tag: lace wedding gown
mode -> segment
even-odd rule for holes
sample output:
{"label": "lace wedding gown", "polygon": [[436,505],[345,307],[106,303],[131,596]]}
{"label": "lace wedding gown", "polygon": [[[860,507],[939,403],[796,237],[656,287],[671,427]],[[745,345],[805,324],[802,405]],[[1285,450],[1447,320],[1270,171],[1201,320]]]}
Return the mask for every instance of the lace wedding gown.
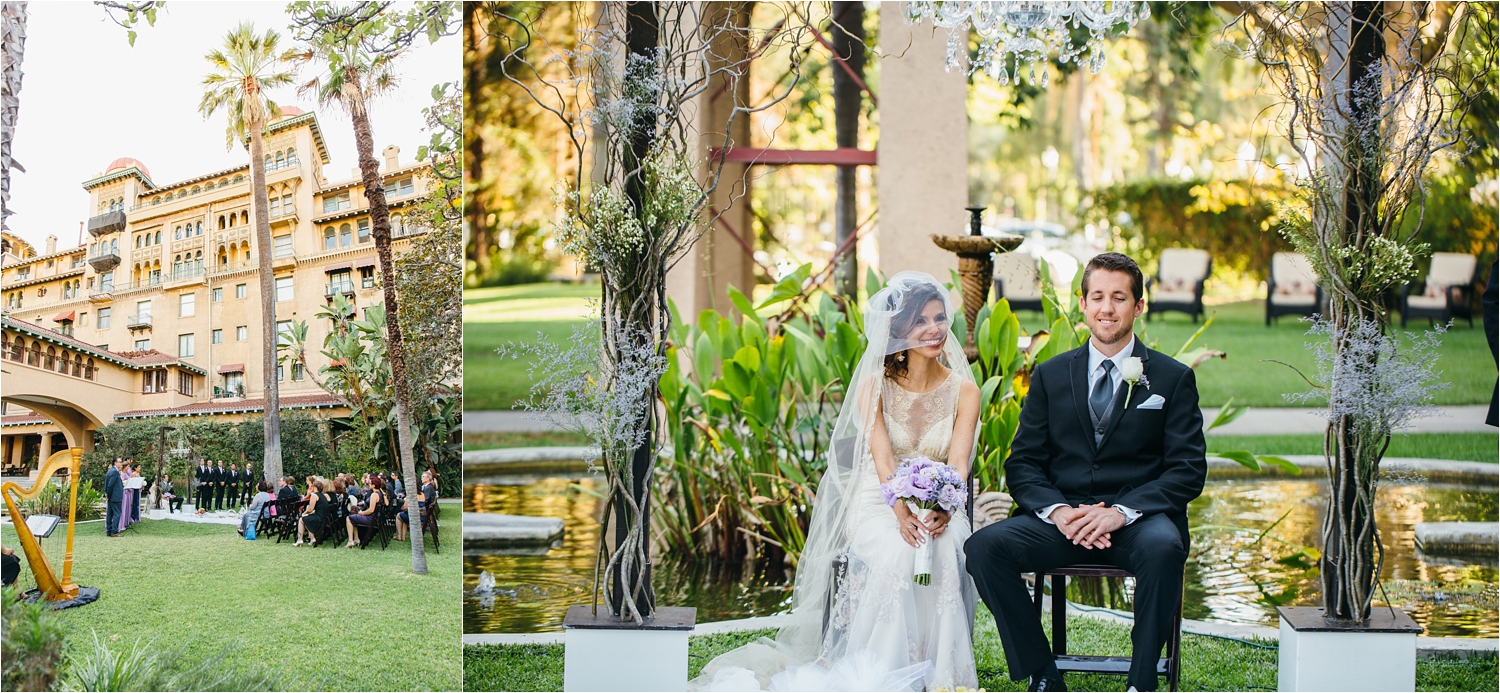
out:
{"label": "lace wedding gown", "polygon": [[[867,447],[862,468],[867,469],[853,513],[854,527],[847,555],[847,573],[827,615],[827,626],[817,660],[804,664],[780,659],[783,669],[770,677],[768,690],[925,690],[978,688],[971,638],[976,599],[971,577],[965,572],[963,545],[971,533],[966,513],[956,512],[944,532],[927,540],[933,543],[931,585],[918,585],[912,580],[916,550],[900,536],[894,511],[881,500],[878,479]],[[913,393],[882,377],[881,410],[896,462],[920,456],[947,463],[962,379],[955,369],[933,392]],[[750,665],[751,657],[742,657],[740,666],[706,667],[700,690],[759,690],[766,679],[765,665]],[[761,661],[776,661],[767,642]]]}

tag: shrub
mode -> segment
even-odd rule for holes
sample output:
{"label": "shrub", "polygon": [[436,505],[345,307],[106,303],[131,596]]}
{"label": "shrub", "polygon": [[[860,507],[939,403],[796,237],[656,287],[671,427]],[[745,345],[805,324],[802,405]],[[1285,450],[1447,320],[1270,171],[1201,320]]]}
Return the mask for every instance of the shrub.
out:
{"label": "shrub", "polygon": [[262,691],[281,690],[286,687],[279,672],[258,664],[248,667],[231,664],[228,655],[237,645],[231,644],[214,657],[198,660],[185,656],[186,644],[160,649],[156,648],[154,640],[136,641],[126,649],[114,649],[94,633],[92,645],[71,650],[66,678],[66,688],[78,691]]}
{"label": "shrub", "polygon": [[0,632],[0,659],[3,663],[3,684],[0,688],[9,691],[43,691],[52,690],[59,674],[59,666],[62,660],[65,631],[60,620],[45,603],[30,603],[19,600],[17,592],[7,587],[0,595],[3,605],[0,609]]}
{"label": "shrub", "polygon": [[497,252],[492,255],[490,272],[484,276],[471,275],[476,286],[504,286],[544,282],[557,265],[552,261],[517,252]]}
{"label": "shrub", "polygon": [[[66,519],[71,498],[71,482],[60,481],[56,483],[49,483],[37,498],[20,503],[21,512],[27,516],[42,514],[54,515]],[[93,520],[103,516],[104,495],[95,489],[91,481],[83,480],[78,490],[75,521]]]}

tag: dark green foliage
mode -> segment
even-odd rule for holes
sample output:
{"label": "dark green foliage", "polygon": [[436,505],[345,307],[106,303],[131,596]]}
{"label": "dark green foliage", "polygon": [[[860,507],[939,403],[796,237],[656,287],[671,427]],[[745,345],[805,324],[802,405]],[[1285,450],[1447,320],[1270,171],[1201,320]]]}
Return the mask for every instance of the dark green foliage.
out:
{"label": "dark green foliage", "polygon": [[[1426,188],[1425,209],[1419,211],[1414,205],[1403,220],[1401,233],[1402,238],[1416,231],[1416,242],[1428,244],[1432,251],[1474,254],[1479,258],[1478,268],[1484,269],[1496,258],[1497,221],[1493,208],[1475,204],[1468,194],[1474,183],[1473,171],[1456,171],[1451,175],[1428,179]],[[1422,257],[1418,262],[1418,277],[1425,277],[1430,260]]]}
{"label": "dark green foliage", "polygon": [[[301,479],[309,475],[329,476],[345,470],[337,469],[333,463],[333,445],[329,435],[327,422],[307,414],[293,410],[283,412],[281,419],[281,450],[283,474]],[[257,416],[249,418],[237,427],[245,462],[252,464],[258,475],[262,473],[264,447],[262,441],[263,417]]]}
{"label": "dark green foliage", "polygon": [[[1259,184],[1241,181],[1183,181],[1168,179],[1143,179],[1111,186],[1098,191],[1089,216],[1122,225],[1127,247],[1118,249],[1132,255],[1150,275],[1162,250],[1177,247],[1206,249],[1213,257],[1215,275],[1228,271],[1265,279],[1273,253],[1292,249],[1275,231],[1279,222],[1275,206],[1292,192],[1278,184]],[[1120,212],[1129,214],[1130,223],[1120,224]]]}
{"label": "dark green foliage", "polygon": [[[50,514],[66,519],[68,515],[68,507],[72,500],[71,482],[60,481],[56,483],[49,483],[37,498],[19,503],[22,514],[28,517],[38,514]],[[76,501],[75,521],[81,521],[97,519],[105,513],[102,504],[104,500],[101,492],[94,487],[90,481],[84,480],[78,490]]]}
{"label": "dark green foliage", "polygon": [[0,687],[7,691],[51,691],[58,676],[63,654],[65,629],[57,615],[45,604],[20,602],[14,589],[6,588],[0,595],[0,611],[3,615],[0,639],[0,666],[4,669]]}
{"label": "dark green foliage", "polygon": [[[168,467],[173,483],[183,490],[191,476],[191,468],[199,458],[251,465],[260,474],[264,451],[262,416],[253,416],[240,423],[234,423],[204,419],[154,417],[113,422],[97,430],[95,450],[84,454],[83,478],[101,490],[105,471],[114,457],[134,457],[142,466],[144,472],[153,473],[160,454],[158,447],[159,426],[173,426],[176,430],[167,432],[166,445],[170,451],[183,437],[190,452],[187,458],[169,458]],[[327,422],[304,412],[289,410],[282,415],[281,433],[284,474],[300,478],[312,474],[327,476],[346,470],[335,465]]]}
{"label": "dark green foliage", "polygon": [[469,277],[469,285],[482,287],[519,285],[545,281],[557,264],[539,253],[531,254],[518,251],[495,250],[492,254],[492,258],[489,264],[490,271],[482,276],[472,272]]}

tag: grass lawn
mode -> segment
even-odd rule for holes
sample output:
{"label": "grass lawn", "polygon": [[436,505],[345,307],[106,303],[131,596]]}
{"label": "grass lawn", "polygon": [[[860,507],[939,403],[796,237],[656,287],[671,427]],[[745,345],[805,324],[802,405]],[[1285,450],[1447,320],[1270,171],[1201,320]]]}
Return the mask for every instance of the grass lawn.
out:
{"label": "grass lawn", "polygon": [[[1393,435],[1386,457],[1410,457],[1494,463],[1500,462],[1500,436],[1495,433],[1425,433]],[[1281,455],[1322,455],[1323,436],[1315,434],[1300,435],[1283,435],[1207,436],[1207,448],[1212,451],[1248,450],[1256,454]]]}
{"label": "grass lawn", "polygon": [[[1186,691],[1221,691],[1276,690],[1277,654],[1275,642],[1245,643],[1187,634],[1182,638],[1185,658],[1181,684]],[[472,646],[464,648],[464,684],[467,691],[537,691],[562,690],[563,645],[519,645],[515,646]],[[1418,691],[1493,691],[1497,673],[1496,658],[1467,661],[1418,660],[1417,682]],[[993,619],[981,605],[976,620],[976,655],[980,689],[993,691],[1022,691],[1027,681],[1010,681]],[[1130,650],[1129,627],[1086,618],[1073,618],[1069,620],[1068,642],[1071,653],[1128,656]],[[690,642],[689,677],[695,676],[714,656],[761,637],[775,637],[773,629],[693,637]],[[1079,691],[1118,691],[1124,687],[1124,677],[1072,674],[1065,675],[1068,688]],[[1050,633],[1050,619],[1043,620],[1043,627]]]}
{"label": "grass lawn", "polygon": [[[466,407],[473,409],[506,409],[528,396],[530,383],[525,363],[500,359],[493,350],[508,341],[532,341],[540,330],[555,340],[569,339],[573,325],[582,323],[588,312],[588,299],[599,295],[596,285],[534,284],[469,290],[465,294]],[[1305,334],[1307,326],[1292,316],[1285,316],[1269,327],[1264,325],[1263,301],[1246,301],[1208,307],[1216,319],[1197,344],[1226,352],[1227,359],[1203,364],[1197,371],[1202,405],[1218,407],[1232,396],[1237,404],[1258,407],[1284,407],[1291,406],[1281,395],[1310,389],[1292,369],[1266,359],[1286,362],[1314,377],[1315,367]],[[1495,386],[1496,368],[1486,345],[1482,326],[1460,323],[1444,336],[1437,368],[1450,386],[1435,396],[1439,405],[1487,404]],[[1137,333],[1169,353],[1179,348],[1198,327],[1182,314],[1169,312],[1159,319],[1137,323]],[[1029,332],[1043,328],[1041,313],[1021,312],[1022,327]],[[1416,322],[1407,331],[1420,332],[1427,329],[1425,320]]]}
{"label": "grass lawn", "polygon": [[[1196,345],[1224,351],[1227,358],[1203,364],[1196,371],[1202,406],[1220,406],[1232,396],[1236,404],[1257,407],[1290,407],[1281,395],[1310,389],[1294,371],[1283,365],[1264,361],[1268,358],[1293,365],[1311,377],[1317,376],[1311,352],[1305,349],[1307,325],[1293,316],[1282,316],[1269,327],[1264,324],[1264,301],[1247,301],[1207,307],[1207,311],[1217,317]],[[1436,394],[1437,405],[1488,404],[1495,386],[1496,368],[1487,346],[1482,326],[1476,319],[1473,329],[1460,321],[1443,338],[1437,368],[1450,387]],[[1173,353],[1198,329],[1184,313],[1167,313],[1148,322],[1137,320],[1136,331],[1147,343],[1158,342],[1158,350]],[[1042,314],[1028,311],[1020,314],[1022,326],[1027,332],[1043,328]],[[1425,319],[1410,324],[1406,332],[1419,333],[1428,329]]]}
{"label": "grass lawn", "polygon": [[553,432],[465,432],[463,446],[464,451],[522,447],[592,446],[591,441],[585,436],[570,431],[555,431]]}
{"label": "grass lawn", "polygon": [[[263,663],[282,670],[282,684],[289,690],[460,690],[461,574],[457,505],[440,531],[444,552],[427,551],[429,573],[423,577],[410,574],[410,545],[396,542],[383,552],[377,543],[366,550],[296,547],[271,540],[244,541],[231,525],[202,525],[171,521],[142,521],[119,539],[105,538],[101,523],[77,526],[73,578],[80,585],[101,588],[99,601],[61,612],[71,646],[91,643],[90,631],[122,648],[139,638],[172,645],[185,644],[190,657],[217,657],[229,644],[239,664]],[[6,527],[3,539],[6,546],[19,545],[13,529]],[[48,556],[60,569],[61,556]]]}

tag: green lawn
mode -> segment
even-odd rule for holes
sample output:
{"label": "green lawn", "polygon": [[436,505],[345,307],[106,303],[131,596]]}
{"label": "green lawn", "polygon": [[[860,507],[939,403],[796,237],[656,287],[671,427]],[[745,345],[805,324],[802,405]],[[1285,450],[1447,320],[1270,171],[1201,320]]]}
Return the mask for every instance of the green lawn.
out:
{"label": "green lawn", "polygon": [[543,432],[465,432],[463,446],[464,451],[522,447],[589,446],[593,443],[585,436],[567,431]]}
{"label": "green lawn", "polygon": [[[409,544],[396,542],[381,552],[378,542],[366,550],[298,547],[269,540],[245,541],[228,525],[202,525],[171,521],[144,521],[118,539],[106,538],[99,523],[77,526],[73,577],[77,584],[101,588],[97,602],[61,612],[71,646],[91,643],[90,631],[122,648],[140,638],[187,647],[188,657],[217,657],[229,644],[239,665],[261,663],[280,668],[287,690],[460,690],[461,574],[458,509],[455,504],[441,530],[442,554],[428,550],[428,575],[412,575]],[[13,530],[7,526],[2,540],[7,547],[19,545]],[[61,556],[49,557],[60,570]]]}
{"label": "green lawn", "polygon": [[[466,406],[471,409],[507,409],[528,396],[530,384],[525,362],[500,359],[493,351],[506,341],[533,341],[540,330],[556,341],[570,338],[572,325],[580,324],[588,313],[588,299],[598,295],[597,285],[536,284],[469,290],[465,295]],[[1283,361],[1314,377],[1315,367],[1305,334],[1307,325],[1288,315],[1269,327],[1264,325],[1263,301],[1247,301],[1209,307],[1216,319],[1197,344],[1224,351],[1228,358],[1203,364],[1197,371],[1202,405],[1216,407],[1233,397],[1236,404],[1258,407],[1292,407],[1282,395],[1309,389],[1293,369],[1267,360]],[[1435,396],[1439,405],[1487,404],[1495,386],[1496,372],[1481,326],[1459,323],[1444,338],[1437,367],[1450,387]],[[1170,312],[1160,319],[1137,323],[1137,332],[1168,353],[1176,351],[1197,328],[1185,315]],[[1041,314],[1028,311],[1020,314],[1023,330],[1032,331],[1043,328]],[[1426,320],[1411,324],[1410,332],[1426,330]]]}
{"label": "green lawn", "polygon": [[[1236,404],[1257,407],[1290,407],[1281,395],[1310,389],[1291,368],[1265,360],[1274,360],[1293,365],[1311,377],[1317,376],[1312,353],[1305,348],[1307,325],[1293,316],[1282,316],[1271,326],[1265,326],[1263,301],[1248,301],[1207,307],[1216,319],[1196,344],[1226,352],[1226,359],[1203,364],[1196,371],[1202,406],[1220,406],[1232,396]],[[1473,329],[1461,322],[1443,337],[1437,368],[1450,387],[1436,394],[1437,405],[1488,404],[1496,383],[1496,368],[1487,346],[1482,326],[1476,321]],[[1166,353],[1174,353],[1198,328],[1182,313],[1167,313],[1148,322],[1137,320],[1136,333]],[[1020,314],[1023,329],[1030,331],[1043,328],[1041,314],[1028,311]],[[1410,324],[1406,332],[1419,333],[1428,329],[1425,319]]]}
{"label": "green lawn", "polygon": [[[1275,642],[1240,642],[1187,634],[1183,635],[1184,663],[1181,686],[1186,691],[1224,691],[1275,690],[1278,655]],[[562,689],[563,645],[519,645],[515,646],[472,646],[464,648],[464,684],[467,691],[545,691]],[[1493,691],[1497,672],[1495,657],[1469,661],[1425,660],[1418,661],[1417,691]],[[982,605],[976,617],[975,644],[980,690],[1025,691],[1026,681],[1013,682],[1008,675],[994,622]],[[1069,618],[1068,647],[1072,653],[1128,656],[1130,652],[1129,627],[1087,618]],[[690,640],[689,677],[695,676],[716,655],[763,636],[774,637],[774,630],[744,632],[694,637]],[[1065,674],[1070,690],[1087,691],[1119,691],[1125,686],[1123,677]],[[1050,633],[1050,619],[1043,620],[1043,627]]]}
{"label": "green lawn", "polygon": [[[598,285],[578,284],[541,283],[516,286],[466,289],[464,299],[466,389],[477,385],[475,397],[466,392],[466,406],[476,409],[507,409],[515,399],[524,399],[529,389],[525,365],[500,358],[494,351],[508,341],[534,342],[539,330],[556,339],[571,338],[572,326],[585,322],[590,312],[590,299],[597,299],[600,291]],[[482,407],[476,402],[488,402]]]}
{"label": "green lawn", "polygon": [[[1422,434],[1399,434],[1392,436],[1391,444],[1386,453],[1386,457],[1409,457],[1496,463],[1500,461],[1500,437],[1495,433],[1426,433]],[[1303,435],[1283,435],[1207,436],[1207,448],[1212,451],[1248,450],[1256,454],[1277,455],[1322,455],[1323,436],[1315,434]]]}

